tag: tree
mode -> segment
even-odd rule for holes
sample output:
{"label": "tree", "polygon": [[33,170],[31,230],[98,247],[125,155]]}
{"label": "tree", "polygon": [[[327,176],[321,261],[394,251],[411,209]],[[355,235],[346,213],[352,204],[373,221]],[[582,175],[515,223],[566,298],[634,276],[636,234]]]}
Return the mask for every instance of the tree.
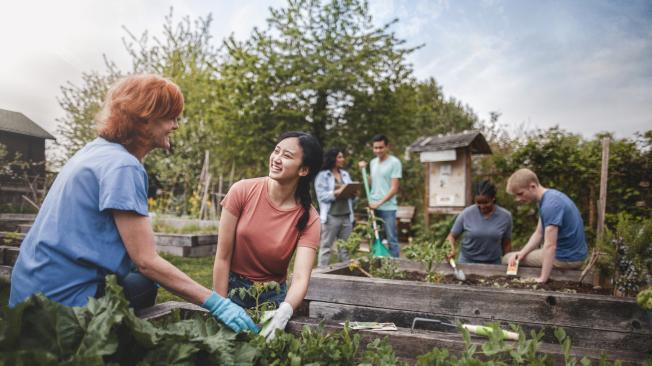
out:
{"label": "tree", "polygon": [[220,135],[230,143],[223,146],[223,152],[246,166],[252,166],[271,151],[275,137],[285,130],[303,130],[312,134],[326,146],[347,145],[356,150],[374,134],[380,131],[396,130],[409,115],[401,112],[401,95],[398,91],[413,79],[411,66],[406,63],[406,56],[416,49],[403,47],[404,43],[388,30],[396,21],[377,27],[373,26],[366,2],[354,0],[333,0],[325,3],[315,0],[289,1],[286,8],[272,9],[266,31],[254,30],[249,40],[240,43],[232,37],[225,41],[227,56],[220,68],[220,90],[217,94],[224,114],[224,122],[220,127]]}
{"label": "tree", "polygon": [[56,147],[59,152],[57,164],[62,164],[86,144],[96,138],[95,117],[101,108],[110,85],[116,81],[122,74],[114,63],[104,56],[106,68],[104,74],[95,71],[82,73],[82,82],[80,86],[69,82],[60,87],[62,96],[57,99],[65,114],[62,118],[56,119],[58,126]]}

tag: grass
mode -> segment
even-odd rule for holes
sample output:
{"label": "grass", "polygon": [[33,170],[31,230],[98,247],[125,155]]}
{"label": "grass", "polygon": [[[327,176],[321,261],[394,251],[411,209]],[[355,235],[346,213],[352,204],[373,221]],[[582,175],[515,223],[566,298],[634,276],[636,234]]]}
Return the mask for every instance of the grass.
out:
{"label": "grass", "polygon": [[[214,256],[191,258],[186,258],[163,253],[159,254],[194,280],[208,288],[212,288],[212,274],[213,270]],[[171,293],[164,288],[160,288],[157,297],[157,303],[160,303],[168,301],[186,301],[181,298]]]}

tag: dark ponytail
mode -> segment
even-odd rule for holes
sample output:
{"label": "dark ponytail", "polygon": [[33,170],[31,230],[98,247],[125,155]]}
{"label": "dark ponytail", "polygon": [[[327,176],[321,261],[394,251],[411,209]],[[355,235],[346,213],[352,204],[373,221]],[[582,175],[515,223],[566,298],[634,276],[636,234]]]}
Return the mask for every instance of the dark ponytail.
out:
{"label": "dark ponytail", "polygon": [[323,153],[322,148],[316,138],[309,134],[302,132],[293,131],[284,133],[278,138],[277,143],[288,138],[297,138],[302,149],[303,155],[302,166],[308,168],[308,175],[300,177],[297,188],[295,192],[295,197],[301,204],[303,208],[303,212],[296,226],[299,231],[303,231],[307,225],[310,213],[312,201],[310,187],[321,166]]}

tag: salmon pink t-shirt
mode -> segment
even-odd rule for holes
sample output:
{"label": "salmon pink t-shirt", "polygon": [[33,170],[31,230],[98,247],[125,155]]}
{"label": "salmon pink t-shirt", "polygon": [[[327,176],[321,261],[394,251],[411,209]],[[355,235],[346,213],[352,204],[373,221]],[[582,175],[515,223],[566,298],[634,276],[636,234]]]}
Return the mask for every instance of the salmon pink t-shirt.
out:
{"label": "salmon pink t-shirt", "polygon": [[310,214],[308,222],[302,233],[295,227],[303,212],[303,208],[300,204],[290,209],[282,209],[273,204],[269,198],[268,189],[268,177],[241,180],[233,185],[221,203],[224,209],[238,218],[234,246],[231,263],[231,271],[254,281],[273,281],[280,282],[286,279],[288,265],[297,246],[303,246],[312,248],[316,250],[319,246],[320,232],[320,224],[318,214],[314,207],[310,207]]}

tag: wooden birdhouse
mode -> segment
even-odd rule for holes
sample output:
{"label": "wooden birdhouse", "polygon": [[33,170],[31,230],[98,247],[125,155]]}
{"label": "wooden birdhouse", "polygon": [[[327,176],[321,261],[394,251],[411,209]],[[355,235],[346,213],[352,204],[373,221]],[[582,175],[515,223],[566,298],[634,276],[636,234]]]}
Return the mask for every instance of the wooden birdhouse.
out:
{"label": "wooden birdhouse", "polygon": [[484,137],[479,131],[466,131],[462,133],[421,137],[406,149],[406,155],[413,153],[419,153],[419,158],[423,166],[425,182],[425,193],[423,202],[424,224],[429,225],[429,213],[448,213],[452,214],[461,212],[464,208],[472,203],[472,165],[471,156],[477,154],[492,154],[491,149]]}

